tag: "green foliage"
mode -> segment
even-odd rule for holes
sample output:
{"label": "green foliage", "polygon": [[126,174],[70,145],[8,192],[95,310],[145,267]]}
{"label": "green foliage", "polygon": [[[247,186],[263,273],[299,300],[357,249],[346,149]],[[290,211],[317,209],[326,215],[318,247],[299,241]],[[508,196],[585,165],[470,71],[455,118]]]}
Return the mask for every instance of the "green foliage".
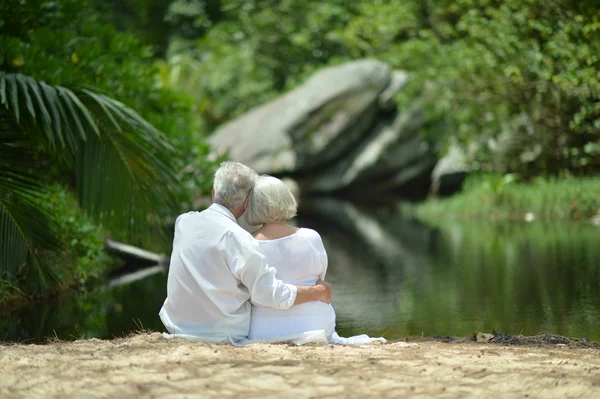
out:
{"label": "green foliage", "polygon": [[[142,43],[133,35],[117,31],[113,26],[105,24],[95,9],[96,1],[63,0],[54,2],[38,0],[27,2],[10,0],[2,3],[0,17],[0,70],[12,73],[20,73],[51,85],[57,85],[73,88],[88,88],[115,99],[133,109],[165,135],[176,148],[184,152],[197,129],[197,124],[192,117],[193,100],[185,94],[160,86],[157,82],[158,67],[154,63],[152,48]],[[48,10],[40,17],[39,9]]]}
{"label": "green foliage", "polygon": [[208,16],[210,24],[205,33],[192,44],[172,46],[171,57],[185,55],[195,61],[193,86],[185,86],[185,77],[179,87],[192,93],[199,98],[207,130],[246,111],[252,107],[274,98],[283,91],[300,83],[308,75],[327,63],[333,56],[337,57],[345,51],[338,37],[332,31],[341,30],[351,17],[352,3],[340,0],[324,2],[314,1],[264,1],[223,0],[219,2],[221,13]]}
{"label": "green foliage", "polygon": [[172,26],[177,26],[179,35],[183,36],[185,38],[194,38],[199,36],[205,27],[210,24],[206,10],[206,5],[204,1],[200,0],[175,0],[170,4],[164,19],[168,23]]}
{"label": "green foliage", "polygon": [[[1,278],[7,287],[15,287],[29,293],[53,289],[67,281],[71,284],[93,275],[92,269],[104,270],[105,259],[96,251],[71,251],[73,242],[61,233],[64,229],[54,213],[66,210],[58,206],[48,208],[44,201],[51,181],[61,181],[76,192],[78,203],[94,222],[113,238],[126,240],[139,245],[162,229],[165,218],[172,219],[182,206],[187,210],[197,189],[185,179],[191,174],[185,167],[204,165],[196,159],[191,145],[197,125],[192,116],[193,99],[184,94],[160,87],[156,82],[157,68],[154,64],[151,49],[131,35],[117,32],[114,27],[103,24],[93,2],[69,0],[51,2],[34,0],[29,2],[7,1],[0,4],[0,199]],[[60,259],[65,254],[74,257],[64,264],[74,269],[66,273],[53,259]],[[82,230],[88,226],[81,218],[74,218]]]}
{"label": "green foliage", "polygon": [[428,221],[455,219],[522,219],[531,212],[536,219],[582,219],[589,218],[600,213],[600,178],[568,178],[558,179],[538,178],[530,182],[517,183],[513,175],[474,175],[468,179],[462,192],[450,198],[438,199],[431,199],[421,204],[416,205],[416,214],[421,218]]}
{"label": "green foliage", "polygon": [[[36,199],[34,205],[54,228],[53,238],[61,244],[60,251],[41,250],[38,245],[35,255],[40,258],[39,263],[51,271],[54,279],[52,286],[46,288],[53,292],[68,288],[76,287],[82,290],[96,282],[101,280],[110,265],[115,263],[104,250],[103,231],[88,218],[77,205],[77,201],[69,191],[57,184],[53,184],[45,189]],[[18,308],[28,303],[39,291],[31,288],[31,283],[37,281],[26,274],[27,268],[21,267],[15,270],[3,270],[4,278],[0,280],[0,307],[5,309]]]}
{"label": "green foliage", "polygon": [[600,85],[597,77],[599,62],[596,56],[600,51],[599,10],[589,2],[554,1],[550,6],[545,2],[516,0],[501,2],[482,0],[405,2],[399,7],[385,6],[383,2],[364,2],[363,14],[349,25],[346,36],[355,56],[375,56],[398,68],[413,72],[412,88],[398,95],[402,106],[412,101],[417,94],[424,97],[428,116],[432,119],[442,118],[447,122],[451,136],[459,139],[465,146],[476,145],[473,163],[476,168],[518,172],[527,176],[546,171],[554,173],[564,170],[587,172],[599,169],[594,156],[597,150],[597,136],[592,133],[600,126],[600,114],[594,110],[600,98]]}
{"label": "green foliage", "polygon": [[[476,169],[518,173],[526,177],[542,173],[559,174],[568,171],[583,174],[600,171],[598,132],[600,128],[600,81],[598,77],[600,46],[600,11],[593,0],[574,2],[570,1],[514,0],[506,1],[474,0],[410,1],[394,2],[379,0],[344,1],[256,0],[219,0],[221,14],[216,18],[208,16],[209,26],[197,41],[175,46],[171,56],[177,56],[177,49],[195,61],[192,86],[184,76],[178,88],[188,89],[198,99],[207,131],[299,84],[318,68],[364,57],[376,58],[411,73],[413,78],[397,97],[400,109],[408,107],[419,97],[429,122],[444,121],[447,139],[457,139],[468,151],[471,163]],[[440,138],[439,123],[431,123],[431,134]]]}
{"label": "green foliage", "polygon": [[151,46],[157,55],[163,55],[168,43],[171,31],[170,27],[164,23],[165,16],[172,0],[101,0],[99,1],[88,1],[88,4],[92,4],[97,10],[96,15],[103,24],[112,25],[121,31],[125,31],[138,38],[140,42]]}
{"label": "green foliage", "polygon": [[484,176],[484,181],[482,187],[487,190],[491,191],[495,196],[500,196],[506,186],[513,183],[517,181],[517,177],[513,174],[498,175],[496,174],[489,174]]}
{"label": "green foliage", "polygon": [[0,233],[3,242],[8,243],[2,264],[2,271],[10,271],[27,260],[21,248],[26,247],[33,266],[41,264],[36,252],[38,248],[58,249],[57,245],[51,245],[55,231],[33,201],[43,190],[44,181],[36,174],[23,168],[23,160],[15,158],[15,153],[33,158],[33,154],[42,154],[49,159],[74,167],[79,203],[95,220],[124,233],[129,237],[142,236],[149,226],[149,218],[156,214],[155,208],[172,208],[172,196],[170,190],[176,180],[170,158],[177,155],[161,133],[132,110],[115,100],[87,89],[72,91],[60,86],[51,86],[20,74],[7,74],[0,72],[0,104],[5,108],[0,112],[3,119],[15,122],[6,126],[0,148],[8,156],[3,162],[3,184],[0,194],[2,229]]}
{"label": "green foliage", "polygon": [[104,250],[103,230],[92,222],[91,218],[85,215],[77,205],[77,201],[70,192],[55,183],[50,188],[49,192],[42,198],[43,202],[38,205],[53,217],[58,229],[60,241],[64,243],[64,249],[51,263],[62,286],[70,287],[74,285],[82,288],[101,279],[110,264],[114,262]]}
{"label": "green foliage", "polygon": [[30,287],[36,290],[44,288],[56,279],[54,274],[47,264],[42,261],[39,251],[49,250],[56,251],[60,249],[60,243],[55,234],[56,226],[38,206],[45,191],[40,181],[30,174],[21,158],[22,154],[18,147],[13,151],[10,136],[4,132],[0,131],[0,182],[0,279],[5,280],[11,285],[16,274],[20,272],[25,263],[29,258],[29,266],[26,270],[27,278],[36,286]]}

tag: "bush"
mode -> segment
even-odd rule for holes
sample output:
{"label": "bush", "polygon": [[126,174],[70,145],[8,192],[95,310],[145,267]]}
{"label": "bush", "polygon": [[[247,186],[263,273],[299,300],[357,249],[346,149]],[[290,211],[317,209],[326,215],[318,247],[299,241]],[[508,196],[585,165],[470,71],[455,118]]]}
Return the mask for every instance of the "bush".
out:
{"label": "bush", "polygon": [[[0,186],[1,202],[18,204],[0,214],[9,222],[1,226],[2,242],[10,244],[16,254],[5,251],[11,262],[1,262],[2,297],[40,294],[39,290],[60,290],[67,286],[81,286],[100,277],[109,261],[103,251],[102,234],[141,246],[165,232],[165,221],[171,222],[181,210],[189,210],[199,192],[199,181],[212,174],[211,163],[200,158],[206,155],[206,144],[198,133],[198,124],[192,113],[195,103],[191,97],[179,91],[163,87],[157,82],[158,70],[152,49],[130,34],[117,31],[115,27],[105,23],[96,8],[97,2],[89,0],[29,1],[9,0],[0,3],[0,71],[2,75],[2,108],[0,112],[0,146],[3,182]],[[94,93],[107,100],[87,113],[87,124],[76,116],[59,110],[85,102],[80,95],[65,96],[66,100],[61,103],[58,96],[40,95],[41,81],[52,86],[49,91],[56,94],[58,86],[73,89],[73,93]],[[42,218],[34,215],[50,216],[58,227],[59,237],[52,237],[53,229],[34,228]],[[39,207],[29,203],[25,213],[24,202],[15,200],[17,189],[22,190],[20,199],[36,197]],[[10,215],[15,209],[21,211],[18,221]],[[109,102],[115,115],[110,117],[105,108]],[[66,145],[55,138],[65,136]],[[40,199],[36,193],[49,192]],[[42,246],[44,240],[54,245]],[[63,183],[60,187],[52,184],[57,181]],[[42,253],[40,248],[48,248],[48,252]],[[23,182],[28,182],[26,194]]]}
{"label": "bush", "polygon": [[46,292],[33,292],[28,289],[28,282],[25,277],[23,267],[18,271],[16,276],[6,276],[0,280],[0,305],[7,307],[19,307],[28,303],[36,298],[59,292],[66,289],[74,288],[80,291],[85,291],[102,280],[108,270],[117,264],[117,260],[108,255],[104,250],[103,230],[92,222],[77,205],[77,201],[68,189],[58,184],[54,184],[49,189],[46,195],[41,199],[39,206],[52,216],[58,228],[60,242],[64,245],[60,253],[48,252],[41,254],[47,267],[51,269],[56,278],[56,282]]}
{"label": "bush", "polygon": [[423,203],[416,206],[416,212],[418,216],[430,222],[446,219],[518,219],[522,220],[529,214],[528,218],[545,219],[585,219],[600,213],[600,178],[595,177],[585,178],[537,178],[528,182],[517,182],[514,175],[485,174],[468,177],[462,192],[452,197],[443,199],[430,199]]}

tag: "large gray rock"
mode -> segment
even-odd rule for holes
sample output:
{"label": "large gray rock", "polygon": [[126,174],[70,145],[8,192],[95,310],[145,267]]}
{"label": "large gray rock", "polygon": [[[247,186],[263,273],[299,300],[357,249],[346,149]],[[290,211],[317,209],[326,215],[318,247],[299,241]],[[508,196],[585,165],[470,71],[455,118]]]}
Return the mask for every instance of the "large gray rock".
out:
{"label": "large gray rock", "polygon": [[427,179],[435,161],[425,142],[417,136],[423,120],[417,106],[390,118],[396,106],[393,100],[393,95],[405,85],[408,76],[403,72],[391,70],[389,66],[376,60],[364,59],[321,70],[300,87],[222,126],[210,138],[211,147],[218,153],[226,153],[231,159],[247,164],[260,173],[292,176],[297,179],[302,192],[331,192],[366,185],[392,190],[422,176]]}
{"label": "large gray rock", "polygon": [[436,159],[428,144],[417,134],[424,123],[419,107],[415,106],[406,112],[397,114],[395,118],[379,122],[370,134],[365,137],[359,144],[336,163],[325,169],[309,184],[305,184],[310,191],[317,192],[331,192],[354,187],[358,188],[367,186],[384,191],[390,191],[404,186],[417,177],[427,173],[434,167]]}
{"label": "large gray rock", "polygon": [[228,153],[231,158],[251,166],[260,173],[279,173],[304,170],[324,162],[331,161],[356,143],[368,129],[378,109],[377,104],[378,97],[391,82],[391,70],[385,63],[367,59],[324,69],[314,75],[302,86],[226,124],[211,136],[210,141],[215,150]]}
{"label": "large gray rock", "polygon": [[453,194],[461,189],[463,181],[470,171],[466,160],[466,156],[463,149],[456,144],[452,144],[446,152],[437,163],[432,173],[432,183],[431,192],[435,195],[444,196]]}

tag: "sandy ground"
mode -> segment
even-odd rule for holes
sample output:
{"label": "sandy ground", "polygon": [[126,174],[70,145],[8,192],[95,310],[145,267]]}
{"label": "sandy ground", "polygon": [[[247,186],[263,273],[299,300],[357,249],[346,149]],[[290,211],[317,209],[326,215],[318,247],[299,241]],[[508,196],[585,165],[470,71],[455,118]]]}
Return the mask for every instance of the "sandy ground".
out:
{"label": "sandy ground", "polygon": [[253,398],[336,398],[357,397],[473,398],[600,398],[600,349],[559,346],[512,346],[484,343],[400,342],[381,345],[347,346],[296,346],[257,344],[242,348],[212,344],[194,344],[180,340],[165,341],[157,332],[108,341],[94,339],[71,342],[57,342],[46,345],[0,345],[0,398],[37,397],[66,397],[89,398],[111,397],[226,398],[234,397]]}

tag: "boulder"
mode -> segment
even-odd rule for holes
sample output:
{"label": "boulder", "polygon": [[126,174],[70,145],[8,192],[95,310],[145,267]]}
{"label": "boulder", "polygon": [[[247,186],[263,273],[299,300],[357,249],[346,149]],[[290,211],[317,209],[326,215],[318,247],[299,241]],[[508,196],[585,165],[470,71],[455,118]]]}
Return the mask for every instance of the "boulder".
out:
{"label": "boulder", "polygon": [[457,145],[453,143],[437,163],[432,173],[432,182],[431,191],[434,195],[445,196],[453,194],[460,190],[465,179],[470,170],[467,164],[464,151]]}
{"label": "boulder", "polygon": [[393,96],[408,80],[406,73],[392,70],[387,64],[371,59],[364,59],[324,69],[316,73],[301,86],[264,105],[258,107],[219,128],[209,139],[212,148],[219,154],[227,154],[229,158],[248,165],[258,172],[291,177],[296,180],[302,193],[329,193],[340,190],[360,188],[365,185],[390,191],[407,184],[416,178],[429,179],[435,160],[426,142],[417,135],[423,122],[418,105],[397,114]]}
{"label": "boulder", "polygon": [[305,184],[309,191],[326,193],[346,189],[361,188],[366,186],[381,191],[392,191],[402,187],[420,175],[429,173],[436,163],[436,159],[428,144],[417,134],[424,123],[419,107],[415,106],[405,112],[397,114],[394,118],[377,123],[375,128],[354,148],[336,163],[325,169],[309,184]]}

